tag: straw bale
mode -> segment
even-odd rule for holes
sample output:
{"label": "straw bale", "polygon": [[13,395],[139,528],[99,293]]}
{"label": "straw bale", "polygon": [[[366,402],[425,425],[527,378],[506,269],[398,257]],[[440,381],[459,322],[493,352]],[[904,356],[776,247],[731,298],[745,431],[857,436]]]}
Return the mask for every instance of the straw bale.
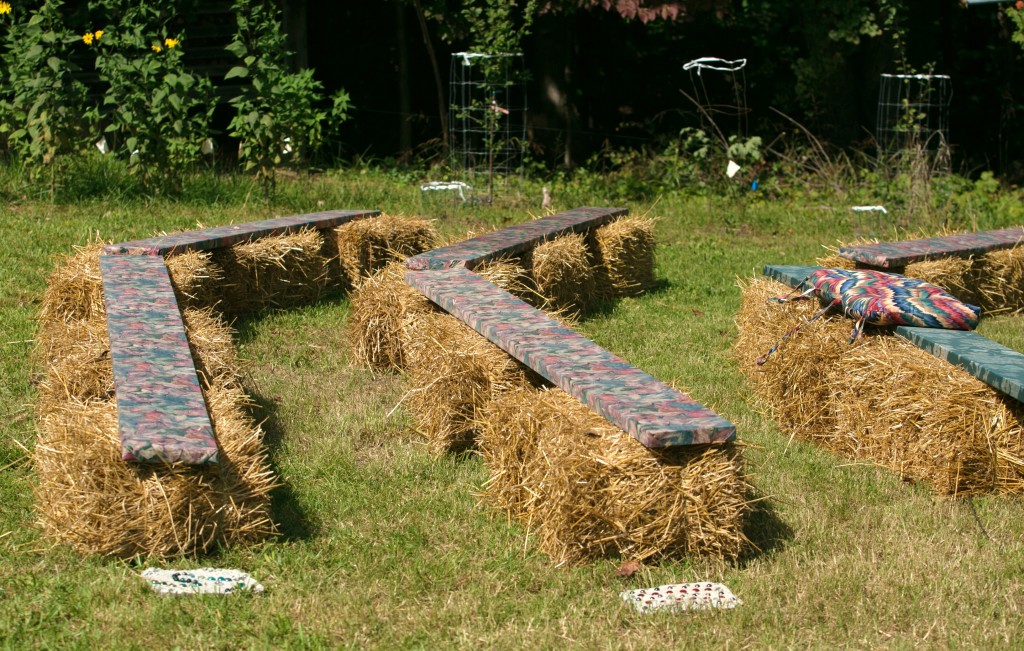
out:
{"label": "straw bale", "polygon": [[[757,366],[754,361],[764,354],[787,332],[820,309],[817,300],[797,301],[781,304],[769,303],[768,298],[789,294],[790,288],[774,280],[758,277],[740,282],[743,299],[737,316],[738,336],[734,349],[740,367],[752,385],[758,408],[769,411],[785,430],[808,439],[831,435],[834,429],[833,417],[827,405],[830,392],[825,373],[851,345],[847,343],[854,322],[838,317],[826,317],[808,325],[794,335],[762,366]],[[861,340],[852,345],[861,345]]]}
{"label": "straw bale", "polygon": [[610,556],[640,559],[698,554],[735,559],[748,544],[742,532],[748,493],[741,452],[736,445],[684,447],[652,451],[560,390],[541,391],[518,390],[505,394],[486,409],[481,448],[491,474],[483,497],[523,521],[539,541],[539,547],[557,564],[570,564]]}
{"label": "straw bale", "polygon": [[850,456],[888,467],[905,478],[927,484],[936,493],[949,495],[979,493],[1020,493],[1024,488],[1024,406],[992,389],[963,370],[894,336],[873,336],[869,344],[849,351],[828,374],[833,393],[830,406],[834,413],[837,432],[849,442]]}
{"label": "straw bale", "polygon": [[972,275],[972,279],[978,294],[981,307],[987,312],[1007,312],[1018,313],[1024,310],[1024,245],[1019,245],[1013,248],[988,252],[977,259]]}
{"label": "straw bale", "polygon": [[416,424],[417,429],[435,451],[442,452],[466,450],[474,445],[477,434],[479,415],[487,403],[498,395],[513,388],[527,387],[540,382],[538,376],[471,328],[448,314],[437,312],[416,315],[405,322],[405,335],[407,339],[408,391],[404,400]]}
{"label": "straw bale", "polygon": [[372,275],[361,280],[350,297],[347,334],[351,346],[354,361],[361,366],[380,371],[402,371],[407,367],[406,342],[403,332],[403,326],[408,320],[437,309],[430,301],[417,290],[406,284],[403,278],[405,270],[403,261],[394,261]]}
{"label": "straw bale", "polygon": [[646,217],[637,216],[620,218],[592,231],[592,251],[597,262],[596,285],[598,294],[606,298],[638,295],[656,285],[655,272],[655,253],[654,220]]}
{"label": "straw bale", "polygon": [[974,261],[969,258],[948,257],[946,258],[928,259],[907,265],[901,272],[905,276],[925,281],[942,288],[954,296],[965,302],[975,305],[979,304],[980,297],[976,290],[975,284],[971,280]]}
{"label": "straw bale", "polygon": [[784,285],[767,279],[753,279],[743,283],[743,303],[737,318],[739,335],[735,349],[742,367],[753,387],[758,406],[771,412],[784,430],[803,439],[812,440],[848,458],[877,464],[894,470],[907,479],[923,483],[939,494],[991,492],[1010,493],[1024,492],[1024,435],[1022,429],[1023,407],[958,368],[883,330],[867,334],[852,345],[846,342],[853,321],[836,316],[810,324],[791,338],[760,368],[753,362],[803,317],[817,309],[817,302],[767,304],[767,298],[789,291]]}
{"label": "straw bale", "polygon": [[280,308],[309,303],[320,297],[328,287],[328,259],[322,254],[323,238],[316,229],[305,229],[293,234],[261,238],[215,251],[212,260],[224,270],[224,276],[220,307],[228,314],[236,315],[254,312],[268,308]]}
{"label": "straw bale", "polygon": [[33,354],[35,366],[45,369],[38,386],[40,402],[44,410],[51,410],[54,404],[69,399],[85,400],[110,398],[114,393],[113,375],[108,334],[104,315],[100,313],[88,318],[72,319],[68,321],[42,321],[36,338],[36,346]]}
{"label": "straw bale", "polygon": [[355,220],[335,228],[327,233],[325,248],[331,258],[337,261],[336,265],[340,283],[346,287],[353,287],[361,278],[372,274],[394,260],[398,260],[430,250],[438,246],[439,238],[437,232],[429,221],[422,218],[383,214],[377,217]]}
{"label": "straw bale", "polygon": [[242,379],[237,352],[233,339],[234,331],[214,308],[187,308],[182,311],[182,315],[188,337],[191,353],[199,377],[205,388],[217,385],[238,385]]}
{"label": "straw bale", "polygon": [[570,313],[585,313],[592,305],[596,297],[595,269],[586,242],[585,235],[573,233],[561,236],[537,246],[533,249],[530,259],[532,265],[531,274],[537,291],[547,299],[542,308]]}
{"label": "straw bale", "polygon": [[214,262],[212,253],[204,251],[186,251],[179,254],[165,257],[165,261],[180,308],[193,307],[200,308],[214,306],[220,301],[224,278],[224,270]]}
{"label": "straw bale", "polygon": [[39,316],[40,321],[53,321],[62,322],[105,315],[101,274],[99,260],[104,245],[103,241],[96,241],[85,246],[72,248],[74,252],[59,259],[48,280],[47,287],[43,295]]}
{"label": "straw bale", "polygon": [[208,552],[215,547],[255,542],[276,533],[269,516],[269,493],[275,483],[262,446],[262,431],[245,410],[247,399],[239,388],[215,387],[206,395],[221,452],[219,465],[199,467],[128,463],[121,461],[115,404],[111,400],[65,401],[58,409],[42,415],[34,459],[38,480],[35,490],[38,520],[44,534],[54,542],[68,544],[81,553],[131,558],[135,556],[162,557]]}

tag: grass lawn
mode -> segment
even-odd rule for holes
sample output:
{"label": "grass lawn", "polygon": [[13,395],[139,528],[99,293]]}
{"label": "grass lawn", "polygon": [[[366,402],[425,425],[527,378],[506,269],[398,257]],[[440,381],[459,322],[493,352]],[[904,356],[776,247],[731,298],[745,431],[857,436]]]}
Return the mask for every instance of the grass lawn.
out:
{"label": "grass lawn", "polygon": [[[630,578],[619,577],[615,560],[558,569],[533,548],[521,527],[476,504],[485,469],[479,457],[434,457],[412,431],[400,409],[388,415],[402,395],[402,380],[351,367],[344,337],[347,302],[342,298],[238,323],[240,352],[248,364],[248,387],[262,407],[273,462],[284,484],[275,494],[274,515],[284,535],[260,546],[169,563],[168,567],[229,567],[247,570],[268,588],[263,595],[175,598],[154,596],[136,575],[145,564],[82,557],[41,540],[33,525],[32,472],[25,449],[34,444],[31,350],[36,309],[55,255],[96,236],[118,241],[166,231],[331,208],[375,208],[394,213],[423,214],[415,185],[351,175],[285,183],[279,203],[270,209],[229,197],[195,204],[163,202],[57,206],[26,201],[0,205],[0,369],[0,640],[6,648],[91,648],[658,648],[1011,647],[1024,636],[1024,502],[1014,498],[940,499],[884,470],[846,460],[789,437],[748,405],[749,393],[731,351],[740,297],[735,278],[755,274],[764,263],[809,264],[826,246],[853,235],[859,225],[843,206],[667,197],[655,206],[630,207],[657,216],[659,290],[621,302],[579,324],[582,333],[658,378],[677,384],[736,423],[760,501],[746,532],[762,549],[734,565],[698,558],[647,565]],[[734,611],[639,616],[617,597],[622,589],[705,580],[725,582],[745,604]],[[449,209],[428,211],[444,234],[454,236],[528,218],[528,208]],[[998,317],[983,324],[982,333],[1024,351],[1020,317]],[[556,208],[609,204],[555,188]],[[1007,226],[994,214],[982,228]]]}

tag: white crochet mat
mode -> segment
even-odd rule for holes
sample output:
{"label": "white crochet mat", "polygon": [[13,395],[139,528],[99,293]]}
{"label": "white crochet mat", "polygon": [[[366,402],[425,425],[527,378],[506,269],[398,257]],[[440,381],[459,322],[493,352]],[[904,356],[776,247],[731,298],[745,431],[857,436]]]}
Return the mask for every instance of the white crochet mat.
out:
{"label": "white crochet mat", "polygon": [[159,594],[228,594],[238,592],[262,592],[265,588],[245,572],[231,569],[203,568],[192,570],[180,570],[149,568],[142,572],[141,576],[148,581],[152,589]]}
{"label": "white crochet mat", "polygon": [[727,587],[718,583],[688,583],[664,585],[653,588],[632,590],[619,593],[624,601],[633,605],[636,610],[643,613],[659,610],[679,611],[721,609],[730,609],[742,604],[742,601],[735,597]]}

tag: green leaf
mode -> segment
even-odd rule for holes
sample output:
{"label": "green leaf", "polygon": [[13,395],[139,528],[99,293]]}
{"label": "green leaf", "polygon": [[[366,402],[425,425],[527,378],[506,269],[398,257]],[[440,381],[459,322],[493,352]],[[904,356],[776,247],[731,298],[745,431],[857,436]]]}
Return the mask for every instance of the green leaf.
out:
{"label": "green leaf", "polygon": [[243,66],[235,66],[230,69],[226,74],[224,78],[225,80],[235,78],[243,78],[248,76],[249,72],[248,68]]}
{"label": "green leaf", "polygon": [[239,58],[242,58],[246,56],[247,50],[246,46],[241,41],[235,41],[225,47],[225,50]]}
{"label": "green leaf", "polygon": [[55,72],[59,72],[61,64],[61,58],[51,56],[47,60],[47,65]]}

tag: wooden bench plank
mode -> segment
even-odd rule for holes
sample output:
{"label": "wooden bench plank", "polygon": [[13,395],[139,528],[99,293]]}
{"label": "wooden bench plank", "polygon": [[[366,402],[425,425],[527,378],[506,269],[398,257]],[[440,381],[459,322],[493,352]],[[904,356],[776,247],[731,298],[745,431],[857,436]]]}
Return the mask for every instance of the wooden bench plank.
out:
{"label": "wooden bench plank", "polygon": [[892,242],[859,245],[839,248],[839,255],[847,259],[881,268],[892,269],[900,269],[911,263],[930,258],[953,257],[968,257],[1000,249],[1011,248],[1024,241],[1024,226],[997,230]]}
{"label": "wooden bench plank", "polygon": [[114,377],[122,458],[127,461],[148,462],[182,462],[190,464],[205,464],[218,462],[218,450],[210,418],[191,355],[184,325],[163,258],[156,256],[104,256],[100,260]]}
{"label": "wooden bench plank", "polygon": [[[895,333],[921,349],[964,369],[973,376],[995,389],[1024,403],[1024,355],[997,343],[973,331],[968,331],[900,326],[895,329]],[[796,289],[802,280],[820,266],[765,265],[764,274]]]}
{"label": "wooden bench plank", "polygon": [[440,269],[464,266],[471,269],[482,262],[504,255],[518,253],[529,249],[544,241],[565,234],[593,229],[628,213],[626,208],[613,208],[581,207],[576,209],[504,228],[411,257],[406,262],[407,268],[415,270]]}
{"label": "wooden bench plank", "polygon": [[607,351],[533,307],[464,268],[451,268],[446,270],[406,271],[406,282],[511,355],[650,448],[727,442],[736,438],[735,426],[714,412]]}
{"label": "wooden bench plank", "polygon": [[237,243],[269,236],[289,234],[304,228],[327,229],[355,220],[379,215],[381,211],[351,210],[332,210],[314,213],[276,218],[267,220],[175,233],[162,236],[108,245],[103,249],[106,255],[150,255],[157,256],[170,255],[190,250],[210,250],[227,247]]}

